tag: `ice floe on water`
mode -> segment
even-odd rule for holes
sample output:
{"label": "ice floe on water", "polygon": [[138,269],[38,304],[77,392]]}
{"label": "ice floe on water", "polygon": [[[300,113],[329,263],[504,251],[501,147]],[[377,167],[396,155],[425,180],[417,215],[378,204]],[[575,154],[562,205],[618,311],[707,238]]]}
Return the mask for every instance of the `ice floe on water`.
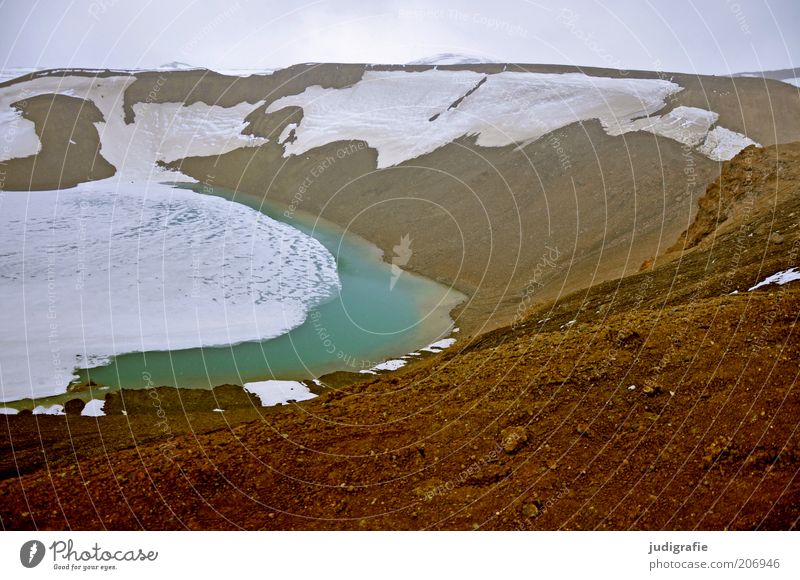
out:
{"label": "ice floe on water", "polygon": [[778,272],[770,276],[748,289],[749,292],[760,287],[772,284],[779,285],[786,284],[793,281],[800,280],[800,270],[794,267],[783,271]]}
{"label": "ice floe on water", "polygon": [[243,205],[216,197],[154,183],[136,185],[112,179],[59,191],[7,192],[0,202],[0,324],[4,331],[0,340],[0,401],[63,393],[76,368],[96,366],[121,353],[191,348],[263,340],[283,334],[303,323],[309,310],[336,296],[341,288],[334,258],[316,239]]}
{"label": "ice floe on water", "polygon": [[257,395],[263,406],[272,406],[287,403],[291,401],[297,402],[311,399],[317,397],[302,382],[281,380],[268,380],[264,381],[244,383],[244,389],[251,393]]}
{"label": "ice floe on water", "polygon": [[[531,142],[555,130],[576,122],[598,119],[609,135],[620,135],[633,131],[645,130],[691,146],[701,146],[718,118],[717,113],[692,107],[678,107],[662,116],[654,114],[666,106],[667,99],[683,88],[668,80],[598,77],[577,73],[552,74],[507,71],[489,75],[468,70],[432,70],[417,72],[367,70],[359,82],[347,88],[308,87],[302,93],[283,97],[270,104],[266,112],[274,112],[288,106],[303,107],[303,119],[293,128],[295,140],[284,143],[285,156],[296,155],[339,140],[363,140],[378,151],[378,167],[388,167],[430,152],[463,136],[475,136],[478,146],[492,147]],[[746,146],[751,141],[742,135],[726,130],[711,134],[711,141],[700,151],[710,156],[733,156],[736,145]]]}

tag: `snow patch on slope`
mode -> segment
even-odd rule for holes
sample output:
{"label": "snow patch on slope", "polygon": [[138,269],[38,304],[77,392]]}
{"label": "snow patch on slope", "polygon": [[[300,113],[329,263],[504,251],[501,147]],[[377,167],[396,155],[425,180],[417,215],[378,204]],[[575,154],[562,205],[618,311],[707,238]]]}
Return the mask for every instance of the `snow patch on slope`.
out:
{"label": "snow patch on slope", "polygon": [[[550,74],[507,72],[487,76],[471,71],[430,70],[422,72],[388,71],[366,71],[361,81],[350,87],[339,89],[324,89],[318,86],[309,87],[303,93],[284,97],[272,103],[266,112],[273,112],[290,105],[303,107],[304,117],[295,131],[296,140],[285,147],[285,155],[295,155],[338,140],[363,140],[378,151],[378,167],[391,166],[432,151],[464,135],[477,135],[477,143],[482,146],[500,146],[534,140],[554,130],[572,123],[597,118],[612,133],[636,118],[651,114],[665,106],[665,99],[681,89],[676,83],[658,79],[616,79],[574,74]],[[486,81],[454,108],[448,108],[485,77]]]}
{"label": "snow patch on slope", "polygon": [[427,71],[416,73],[389,71],[366,71],[361,81],[350,87],[342,89],[324,89],[319,86],[308,87],[302,94],[282,97],[268,107],[267,112],[273,112],[293,104],[304,108],[303,118],[295,131],[295,141],[285,144],[286,155],[303,153],[311,149],[339,140],[362,140],[378,150],[378,167],[387,167],[429,152],[459,137],[459,128],[444,123],[428,121],[431,117],[444,111],[473,87],[484,75],[470,71]]}
{"label": "snow patch on slope", "polygon": [[284,144],[284,156],[297,155],[338,140],[362,140],[378,151],[378,168],[392,166],[430,152],[463,136],[476,136],[476,144],[486,147],[501,147],[516,143],[525,145],[555,130],[577,122],[598,119],[609,135],[617,136],[634,131],[647,131],[692,147],[715,160],[728,159],[753,142],[745,136],[720,127],[711,130],[720,116],[715,112],[693,107],[680,106],[662,116],[654,114],[666,106],[667,99],[682,89],[678,84],[661,79],[645,79],[594,77],[579,73],[551,74],[508,71],[487,75],[471,71],[432,70],[420,72],[367,70],[359,83],[343,89],[324,89],[319,86],[308,87],[303,93],[284,97],[272,103],[266,112],[273,112],[287,106],[303,107],[303,118],[297,127],[293,127],[295,139]]}
{"label": "snow patch on slope", "polygon": [[[129,179],[155,179],[187,181],[187,177],[177,172],[166,171],[156,166],[159,161],[167,162],[190,156],[220,155],[241,147],[262,145],[269,139],[240,134],[246,125],[245,117],[264,102],[253,104],[243,102],[228,108],[198,102],[188,106],[181,103],[137,103],[133,105],[134,123],[126,124],[124,119],[123,98],[125,90],[136,80],[135,75],[109,77],[77,76],[46,76],[0,89],[0,134],[4,134],[4,142],[0,149],[0,161],[37,154],[41,147],[34,123],[23,118],[20,112],[11,107],[11,103],[42,94],[60,94],[88,100],[94,103],[103,115],[104,122],[96,123],[101,143],[100,154],[116,168],[119,176]],[[160,88],[156,82],[153,90]]]}
{"label": "snow patch on slope", "polygon": [[25,157],[37,154],[42,146],[35,131],[35,125],[30,120],[24,119],[20,111],[15,108],[7,108],[0,108],[0,134],[2,138],[0,142],[0,162],[19,157]]}
{"label": "snow patch on slope", "polygon": [[303,383],[296,381],[274,380],[268,380],[266,381],[252,382],[244,384],[244,389],[258,396],[261,402],[262,406],[272,406],[281,404],[285,404],[291,401],[297,402],[312,399],[316,397]]}
{"label": "snow patch on slope", "polygon": [[57,404],[47,407],[42,405],[35,407],[32,411],[32,415],[65,415],[64,409],[63,405]]}
{"label": "snow patch on slope", "polygon": [[792,268],[778,272],[770,276],[748,289],[749,292],[763,286],[772,285],[770,284],[781,285],[786,284],[793,281],[800,280],[800,271],[796,268]]}
{"label": "snow patch on slope", "polygon": [[451,120],[464,124],[465,134],[478,134],[477,145],[495,147],[533,141],[555,130],[576,122],[599,119],[606,131],[613,134],[619,125],[637,117],[653,113],[665,106],[665,99],[682,89],[677,84],[659,79],[620,79],[593,77],[578,73],[558,74],[504,72],[489,76],[486,83],[466,99],[457,109],[448,111],[443,117],[443,121]]}
{"label": "snow patch on slope", "polygon": [[662,116],[654,116],[635,120],[620,128],[624,133],[640,130],[649,132],[672,139],[682,144],[693,147],[699,145],[703,142],[712,126],[717,122],[719,115],[712,111],[692,107],[680,106]]}
{"label": "snow patch on slope", "polygon": [[456,339],[452,338],[446,338],[435,342],[419,350],[435,353],[438,353],[445,349],[450,347],[456,343]]}
{"label": "snow patch on slope", "polygon": [[697,149],[703,154],[715,161],[723,161],[731,159],[742,150],[750,145],[761,145],[741,134],[722,127],[716,127],[707,134],[704,143]]}
{"label": "snow patch on slope", "polygon": [[399,359],[391,359],[377,365],[370,370],[379,371],[392,371],[397,370],[401,368],[407,364],[405,360]]}
{"label": "snow patch on slope", "polygon": [[104,411],[105,400],[101,399],[92,399],[87,402],[81,413],[82,416],[93,417],[98,417],[106,415]]}
{"label": "snow patch on slope", "polygon": [[[136,122],[125,126],[121,111],[110,119],[100,131],[102,144],[101,153],[118,170],[118,174],[125,178],[149,178],[152,174],[167,173],[155,167],[158,161],[169,162],[186,157],[220,155],[241,147],[262,145],[269,139],[241,134],[246,125],[244,119],[253,109],[264,103],[251,104],[244,102],[228,108],[198,102],[188,106],[181,103],[138,103],[133,106]],[[187,180],[186,176],[170,171],[172,179]]]}
{"label": "snow patch on slope", "polygon": [[160,65],[154,70],[161,71],[170,71],[203,70],[201,67],[196,67],[187,63],[179,61],[173,61]]}

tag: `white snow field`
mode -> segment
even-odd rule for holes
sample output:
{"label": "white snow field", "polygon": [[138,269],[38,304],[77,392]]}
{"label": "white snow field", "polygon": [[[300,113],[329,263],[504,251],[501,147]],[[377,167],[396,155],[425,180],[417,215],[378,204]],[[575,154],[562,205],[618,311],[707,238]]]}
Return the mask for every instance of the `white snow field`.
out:
{"label": "white snow field", "polygon": [[244,389],[258,396],[263,406],[271,406],[288,403],[290,401],[300,401],[307,400],[317,397],[303,383],[296,381],[272,380],[244,383]]}
{"label": "white snow field", "polygon": [[783,285],[800,279],[800,271],[796,268],[789,268],[789,269],[775,273],[748,289],[749,292],[760,287],[772,284],[779,285]]}
{"label": "white snow field", "polygon": [[[667,80],[593,77],[577,73],[556,74],[508,72],[487,75],[471,71],[432,70],[419,72],[367,70],[359,82],[348,88],[328,89],[313,85],[300,94],[286,96],[270,104],[266,112],[274,112],[288,106],[302,106],[304,116],[295,131],[295,141],[284,144],[285,156],[302,154],[313,148],[339,140],[363,140],[378,151],[378,167],[388,167],[430,152],[462,136],[477,135],[477,145],[492,147],[531,142],[552,131],[576,122],[598,119],[610,135],[619,135],[633,131],[646,130],[692,146],[701,146],[718,117],[716,113],[692,107],[677,107],[662,117],[654,114],[666,106],[666,99],[681,90],[679,85]],[[702,153],[723,158],[733,157],[735,146],[753,142],[738,133],[728,132],[737,137],[715,133],[710,144],[703,145]],[[715,145],[720,140],[726,141],[724,146]]]}
{"label": "white snow field", "polygon": [[336,296],[341,288],[334,258],[316,239],[243,205],[216,197],[158,184],[133,184],[113,178],[59,191],[11,192],[0,198],[0,311],[0,402],[64,393],[75,368],[98,366],[116,354],[232,344],[275,337],[301,325],[310,309]]}
{"label": "white snow field", "polygon": [[[133,105],[134,123],[126,125],[124,120],[123,101],[124,90],[135,80],[135,76],[91,77],[77,76],[53,77],[38,78],[0,89],[0,131],[5,141],[0,148],[0,161],[37,154],[41,147],[33,122],[26,120],[12,104],[41,94],[60,94],[89,100],[94,103],[103,115],[104,121],[96,123],[101,142],[101,155],[118,170],[116,175],[131,179],[151,178],[189,181],[187,177],[177,172],[168,172],[155,166],[158,161],[167,162],[190,156],[219,155],[244,146],[256,146],[267,142],[265,138],[242,135],[247,114],[262,104],[243,102],[228,108],[198,103],[186,106],[182,103],[137,103]],[[153,92],[160,90],[160,85],[154,81]]]}

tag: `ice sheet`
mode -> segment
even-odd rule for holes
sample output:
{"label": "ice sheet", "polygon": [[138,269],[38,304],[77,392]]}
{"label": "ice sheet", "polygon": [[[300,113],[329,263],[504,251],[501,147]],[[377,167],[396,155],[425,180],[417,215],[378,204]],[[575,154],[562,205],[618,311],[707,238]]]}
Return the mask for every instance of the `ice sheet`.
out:
{"label": "ice sheet", "polygon": [[334,258],[317,240],[239,203],[161,184],[134,185],[114,178],[61,191],[7,192],[0,202],[0,326],[0,402],[63,393],[76,368],[96,366],[121,353],[233,344],[276,337],[301,324],[310,309],[338,295],[340,286]]}

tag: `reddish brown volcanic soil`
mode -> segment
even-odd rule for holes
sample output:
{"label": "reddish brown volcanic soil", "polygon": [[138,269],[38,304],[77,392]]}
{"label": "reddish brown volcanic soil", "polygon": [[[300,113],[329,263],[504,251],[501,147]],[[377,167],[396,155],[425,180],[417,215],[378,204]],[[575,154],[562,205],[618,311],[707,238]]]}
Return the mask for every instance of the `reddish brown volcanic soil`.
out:
{"label": "reddish brown volcanic soil", "polygon": [[747,150],[727,164],[700,207],[697,220],[677,248],[636,274],[574,293],[555,303],[537,306],[519,323],[467,341],[406,369],[333,389],[312,401],[263,413],[240,399],[223,415],[200,410],[167,393],[161,408],[171,430],[164,432],[154,406],[126,393],[127,417],[117,412],[97,420],[79,417],[4,416],[0,518],[4,529],[706,529],[794,529],[800,517],[800,391],[798,387],[800,282],[746,290],[767,276],[798,265],[800,255],[800,144]]}

